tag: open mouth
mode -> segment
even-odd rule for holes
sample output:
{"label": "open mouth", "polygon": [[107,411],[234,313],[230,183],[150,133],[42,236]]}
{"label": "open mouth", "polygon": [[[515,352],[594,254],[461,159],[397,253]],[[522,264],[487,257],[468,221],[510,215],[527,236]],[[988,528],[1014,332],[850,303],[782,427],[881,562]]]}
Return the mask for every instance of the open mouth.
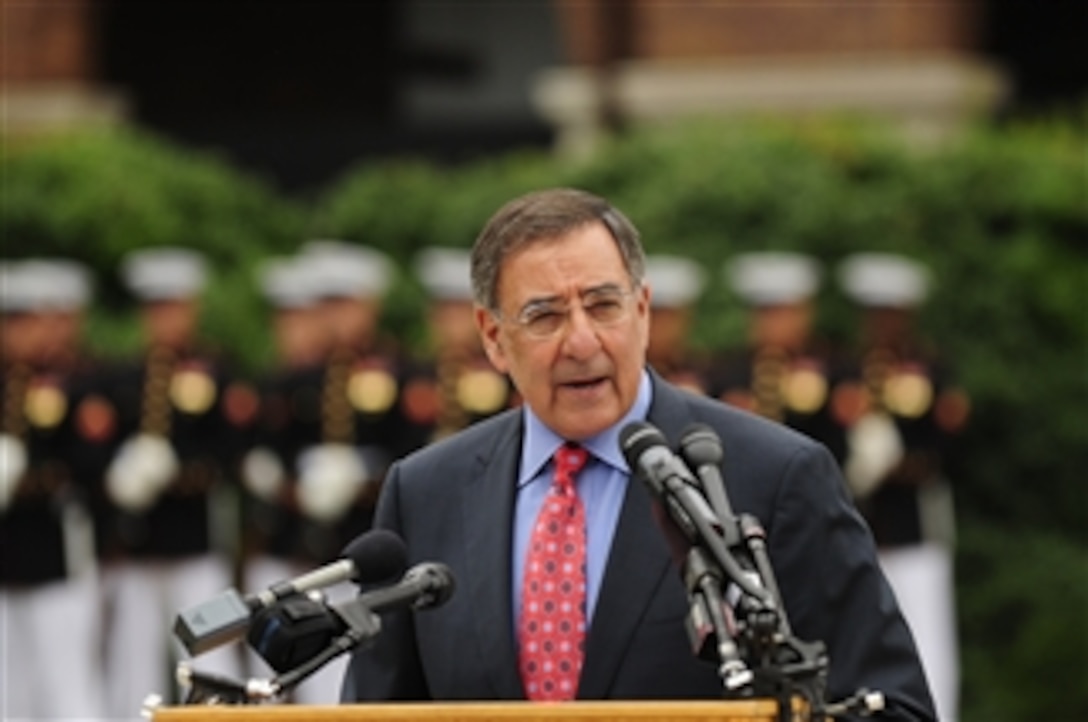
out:
{"label": "open mouth", "polygon": [[571,389],[581,391],[594,389],[604,384],[606,380],[604,377],[597,377],[590,379],[586,379],[564,382],[562,386]]}

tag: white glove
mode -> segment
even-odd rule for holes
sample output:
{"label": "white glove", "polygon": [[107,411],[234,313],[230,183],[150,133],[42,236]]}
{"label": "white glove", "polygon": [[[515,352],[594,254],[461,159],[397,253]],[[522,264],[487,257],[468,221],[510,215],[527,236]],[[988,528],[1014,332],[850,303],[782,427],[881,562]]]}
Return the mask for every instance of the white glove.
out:
{"label": "white glove", "polygon": [[242,479],[246,488],[259,499],[268,502],[274,501],[281,492],[286,482],[286,471],[278,455],[267,447],[258,447],[249,451],[245,456],[242,462]]}
{"label": "white glove", "polygon": [[298,502],[303,513],[316,521],[325,522],[333,521],[343,516],[354,502],[368,479],[367,468],[360,455],[352,446],[341,444],[326,444],[306,450],[299,458]]}
{"label": "white glove", "polygon": [[847,433],[847,442],[848,454],[844,466],[844,474],[856,498],[863,498],[872,493],[903,458],[904,450],[902,439],[893,419],[885,413],[870,413],[862,417]]}
{"label": "white glove", "polygon": [[140,434],[126,440],[110,465],[106,477],[106,488],[111,499],[120,507],[129,511],[138,512],[149,508],[177,475],[180,470],[180,464],[169,440],[158,435]]}
{"label": "white glove", "polygon": [[5,433],[0,433],[0,510],[6,509],[9,505],[27,468],[28,459],[25,445],[18,437]]}

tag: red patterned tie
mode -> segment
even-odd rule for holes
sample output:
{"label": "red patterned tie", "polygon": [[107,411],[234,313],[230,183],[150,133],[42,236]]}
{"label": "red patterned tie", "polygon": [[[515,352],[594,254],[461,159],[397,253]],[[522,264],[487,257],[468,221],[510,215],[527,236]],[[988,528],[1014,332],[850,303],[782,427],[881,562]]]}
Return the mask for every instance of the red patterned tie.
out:
{"label": "red patterned tie", "polygon": [[519,621],[520,654],[519,666],[528,698],[534,701],[572,700],[575,696],[582,664],[585,629],[585,519],[583,506],[574,487],[574,477],[587,461],[588,453],[584,448],[568,443],[556,451],[554,482],[537,518],[530,540],[523,583],[521,617]]}

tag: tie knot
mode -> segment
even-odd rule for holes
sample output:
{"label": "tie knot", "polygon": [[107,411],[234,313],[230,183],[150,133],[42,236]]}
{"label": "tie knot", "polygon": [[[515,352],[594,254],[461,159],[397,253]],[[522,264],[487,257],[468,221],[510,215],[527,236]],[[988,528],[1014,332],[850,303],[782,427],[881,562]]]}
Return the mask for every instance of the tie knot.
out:
{"label": "tie knot", "polygon": [[563,490],[573,487],[574,476],[584,467],[588,459],[588,452],[585,448],[568,441],[557,450],[554,457],[555,465],[555,481]]}

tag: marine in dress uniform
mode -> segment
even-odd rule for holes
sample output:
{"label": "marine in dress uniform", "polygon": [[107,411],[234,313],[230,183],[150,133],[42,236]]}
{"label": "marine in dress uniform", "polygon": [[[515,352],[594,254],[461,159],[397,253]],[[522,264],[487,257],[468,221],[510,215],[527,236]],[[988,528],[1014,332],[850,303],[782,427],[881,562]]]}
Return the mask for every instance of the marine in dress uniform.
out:
{"label": "marine in dress uniform", "polygon": [[[251,386],[232,375],[223,358],[204,347],[198,341],[200,298],[208,275],[204,257],[189,249],[168,247],[133,251],[123,260],[123,280],[138,301],[146,341],[142,357],[117,368],[109,393],[118,413],[121,442],[105,473],[102,489],[108,515],[100,534],[109,612],[106,645],[110,713],[114,719],[137,718],[146,695],[157,693],[169,700],[174,692],[172,659],[184,652],[169,634],[175,614],[233,585],[237,527],[235,475],[244,430],[252,421],[258,402]],[[241,654],[234,647],[223,647],[201,656],[197,666],[204,671],[236,676],[241,669]]]}
{"label": "marine in dress uniform", "polygon": [[475,326],[469,268],[471,260],[467,249],[432,247],[421,251],[414,260],[415,274],[428,295],[427,326],[430,349],[428,358],[413,364],[405,389],[403,404],[405,415],[414,423],[426,429],[427,442],[436,440],[521,403],[509,379],[494,368],[486,357]]}
{"label": "marine in dress uniform", "polygon": [[703,267],[691,259],[673,255],[658,254],[646,256],[646,277],[651,290],[651,321],[647,359],[649,364],[668,381],[696,393],[705,394],[708,388],[706,361],[691,348],[689,335],[695,305],[705,286],[706,276]]}
{"label": "marine in dress uniform", "polygon": [[[277,523],[265,531],[264,551],[307,569],[331,562],[349,542],[370,528],[374,503],[388,464],[424,443],[423,432],[402,413],[403,385],[406,365],[398,348],[380,337],[379,328],[384,298],[396,270],[389,257],[373,248],[345,241],[320,239],[306,242],[291,261],[296,284],[310,284],[314,291],[312,312],[329,333],[329,348],[319,364],[284,371],[263,388],[259,444],[254,448],[272,451],[257,465],[253,453],[247,454],[243,475],[249,492],[265,485],[266,509],[278,510]],[[335,660],[299,687],[295,699],[311,704],[336,703],[346,660]],[[353,597],[357,590],[347,582],[324,590],[333,602]]]}
{"label": "marine in dress uniform", "polygon": [[727,261],[724,270],[724,280],[749,309],[748,340],[744,348],[725,355],[715,365],[711,394],[721,400],[782,423],[824,443],[840,463],[846,453],[843,429],[831,413],[831,391],[837,371],[830,352],[813,334],[815,303],[822,281],[822,269],[818,261],[802,253],[769,251],[740,254]]}
{"label": "marine in dress uniform", "polygon": [[[321,291],[318,274],[300,257],[277,257],[264,260],[257,270],[257,282],[268,305],[276,353],[275,366],[259,380],[260,409],[242,465],[244,530],[242,582],[245,589],[253,591],[268,587],[277,582],[294,577],[327,561],[330,547],[315,548],[313,543],[322,539],[311,531],[315,523],[302,512],[297,495],[299,458],[303,451],[313,446],[314,428],[321,423],[323,368],[331,348],[331,330],[320,312]],[[304,704],[332,703],[336,679],[328,679],[329,672],[323,669],[294,688],[293,701]],[[266,678],[271,670],[252,649],[247,653],[248,675]]]}
{"label": "marine in dress uniform", "polygon": [[90,499],[96,464],[107,447],[114,420],[101,398],[91,393],[92,372],[79,349],[82,312],[91,295],[90,275],[84,267],[65,259],[36,259],[5,263],[0,270],[0,311],[3,315],[0,432],[0,618],[4,623],[0,647],[0,715],[5,719],[51,719],[98,718],[102,712],[102,681],[99,673],[100,611]]}
{"label": "marine in dress uniform", "polygon": [[877,542],[881,563],[914,634],[932,690],[940,720],[957,720],[959,671],[952,556],[954,525],[951,488],[942,471],[942,458],[968,418],[968,396],[949,378],[949,372],[934,351],[923,344],[914,326],[915,311],[927,296],[930,279],[928,270],[914,259],[887,253],[859,253],[844,259],[838,270],[841,288],[861,309],[859,343],[852,373],[834,391],[836,410],[848,423],[848,454],[844,467],[846,477]]}
{"label": "marine in dress uniform", "polygon": [[317,391],[317,415],[295,419],[295,433],[303,447],[297,460],[299,483],[296,495],[304,515],[315,523],[308,529],[306,543],[312,558],[323,563],[338,555],[344,545],[369,528],[374,499],[388,463],[423,444],[422,433],[402,414],[401,403],[406,364],[400,347],[381,336],[380,324],[385,294],[391,285],[396,268],[385,254],[366,246],[343,241],[317,240],[304,244],[299,257],[320,288],[319,313],[332,334],[330,351],[309,387]]}

